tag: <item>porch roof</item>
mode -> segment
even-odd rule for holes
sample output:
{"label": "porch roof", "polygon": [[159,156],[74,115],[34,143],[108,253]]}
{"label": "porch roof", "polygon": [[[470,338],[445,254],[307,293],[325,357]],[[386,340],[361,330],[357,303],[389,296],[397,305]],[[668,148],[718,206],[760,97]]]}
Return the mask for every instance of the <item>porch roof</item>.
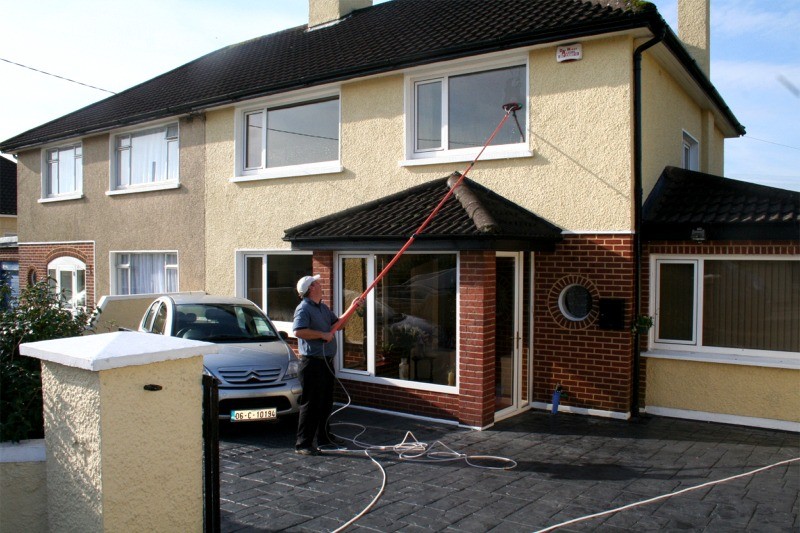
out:
{"label": "porch roof", "polygon": [[[466,177],[424,232],[418,235],[411,250],[469,250],[532,251],[551,250],[562,237],[560,228]],[[449,188],[447,177],[419,185],[382,198],[287,229],[283,240],[291,242],[293,249],[304,250],[367,250],[400,248],[417,229],[446,194]]]}
{"label": "porch roof", "polygon": [[800,236],[800,192],[770,187],[673,167],[666,167],[644,205],[642,235],[645,240],[689,240],[693,229],[704,228],[707,240],[797,240]]}

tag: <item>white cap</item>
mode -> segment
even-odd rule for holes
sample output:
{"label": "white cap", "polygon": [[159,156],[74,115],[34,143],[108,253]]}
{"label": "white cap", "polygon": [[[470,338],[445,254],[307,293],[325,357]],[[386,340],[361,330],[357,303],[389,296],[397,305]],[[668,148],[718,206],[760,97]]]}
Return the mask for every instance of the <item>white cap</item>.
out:
{"label": "white cap", "polygon": [[312,283],[320,279],[320,275],[315,275],[311,276],[304,276],[298,281],[296,286],[298,295],[301,297],[305,294]]}

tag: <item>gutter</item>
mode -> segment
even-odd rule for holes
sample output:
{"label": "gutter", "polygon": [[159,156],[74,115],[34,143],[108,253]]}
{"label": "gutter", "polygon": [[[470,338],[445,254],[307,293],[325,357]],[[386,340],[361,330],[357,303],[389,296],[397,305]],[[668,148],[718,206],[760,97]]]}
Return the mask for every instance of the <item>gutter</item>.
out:
{"label": "gutter", "polygon": [[[642,274],[642,237],[641,239],[643,190],[642,181],[642,115],[641,70],[642,54],[648,49],[662,41],[666,37],[667,28],[665,24],[661,24],[654,32],[654,38],[640,45],[634,52],[633,58],[634,90],[634,232],[634,294],[632,323],[635,323],[637,317],[641,314]],[[641,350],[641,342],[640,333],[634,329],[633,338],[634,346],[630,412],[633,419],[639,418],[639,401]]]}

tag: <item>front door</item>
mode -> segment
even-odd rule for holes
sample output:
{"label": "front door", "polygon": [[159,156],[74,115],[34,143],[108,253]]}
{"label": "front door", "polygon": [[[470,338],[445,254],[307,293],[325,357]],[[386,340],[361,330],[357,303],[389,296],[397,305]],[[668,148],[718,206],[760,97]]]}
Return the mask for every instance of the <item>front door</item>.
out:
{"label": "front door", "polygon": [[498,252],[496,259],[496,310],[495,371],[495,421],[500,420],[518,412],[521,404],[521,321],[522,259],[521,254]]}

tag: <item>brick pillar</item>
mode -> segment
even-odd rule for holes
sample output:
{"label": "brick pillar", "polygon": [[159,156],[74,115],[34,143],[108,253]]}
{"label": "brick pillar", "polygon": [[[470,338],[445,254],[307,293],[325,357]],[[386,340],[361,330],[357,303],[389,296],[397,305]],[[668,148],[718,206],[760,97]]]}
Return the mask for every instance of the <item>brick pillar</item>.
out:
{"label": "brick pillar", "polygon": [[314,251],[312,262],[312,274],[321,276],[320,282],[323,288],[323,294],[322,298],[331,309],[335,309],[333,302],[334,287],[333,286],[334,279],[333,260],[333,251]]}
{"label": "brick pillar", "polygon": [[462,252],[460,260],[460,306],[459,421],[466,426],[485,427],[493,423],[495,402],[495,299],[496,285],[495,252]]}

